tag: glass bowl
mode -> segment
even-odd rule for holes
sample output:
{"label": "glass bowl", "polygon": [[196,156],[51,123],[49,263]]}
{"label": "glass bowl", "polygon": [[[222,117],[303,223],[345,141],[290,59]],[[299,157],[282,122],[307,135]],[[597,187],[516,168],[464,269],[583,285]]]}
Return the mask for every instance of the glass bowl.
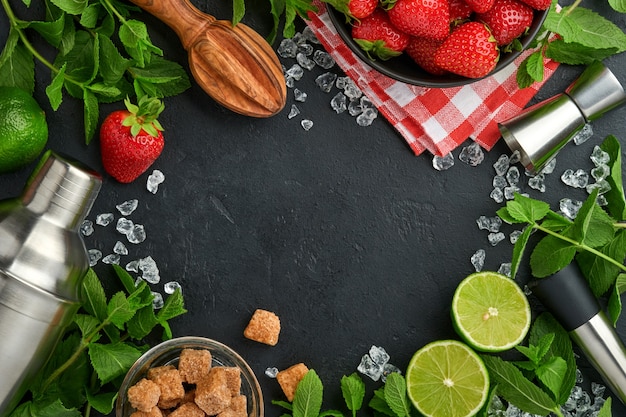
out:
{"label": "glass bowl", "polygon": [[[331,21],[342,39],[352,52],[361,60],[384,75],[401,82],[414,85],[433,88],[445,88],[466,85],[480,80],[480,78],[468,78],[453,74],[433,75],[423,70],[406,54],[401,55],[385,61],[377,59],[371,59],[351,37],[351,25],[347,22],[344,14],[338,11],[334,7],[327,5],[327,10]],[[520,39],[523,50],[525,50],[539,33],[546,18],[549,10],[535,11],[533,21],[529,29]],[[520,55],[523,51],[513,51],[511,52],[501,52],[499,60],[494,70],[483,78],[493,75],[508,66]]]}
{"label": "glass bowl", "polygon": [[188,336],[169,340],[156,345],[141,356],[130,369],[121,385],[116,403],[116,417],[128,417],[135,411],[127,400],[127,390],[146,375],[148,369],[159,366],[170,365],[177,366],[180,353],[184,348],[199,349],[206,349],[210,351],[212,356],[212,366],[238,367],[241,372],[241,393],[247,397],[248,417],[264,417],[263,396],[257,378],[245,360],[233,350],[224,344],[207,338]]}

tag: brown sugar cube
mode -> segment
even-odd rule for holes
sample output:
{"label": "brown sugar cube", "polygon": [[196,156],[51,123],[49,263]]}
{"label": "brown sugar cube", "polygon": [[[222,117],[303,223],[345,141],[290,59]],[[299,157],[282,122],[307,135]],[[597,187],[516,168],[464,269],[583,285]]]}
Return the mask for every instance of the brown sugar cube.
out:
{"label": "brown sugar cube", "polygon": [[282,390],[286,396],[289,401],[293,401],[298,383],[300,382],[309,370],[307,366],[302,363],[299,363],[277,373],[276,378]]}
{"label": "brown sugar cube", "polygon": [[141,411],[139,410],[132,413],[130,417],[163,417],[163,415],[159,407],[155,406],[153,408],[148,411]]}
{"label": "brown sugar cube", "polygon": [[203,410],[198,407],[195,403],[191,402],[184,403],[175,410],[169,414],[169,417],[204,417],[206,416]]}
{"label": "brown sugar cube", "polygon": [[196,384],[201,379],[206,376],[211,368],[212,358],[211,352],[209,350],[199,349],[183,349],[180,355],[178,368],[184,382],[191,384]]}
{"label": "brown sugar cube", "polygon": [[161,394],[159,399],[158,406],[163,409],[171,408],[177,405],[184,396],[185,392],[182,379],[179,372],[176,368],[169,366],[151,368],[148,373],[148,378],[157,384],[161,390]]}
{"label": "brown sugar cube", "polygon": [[245,395],[239,395],[236,396],[231,399],[231,405],[225,410],[218,415],[218,417],[248,417],[247,408],[247,399]]}
{"label": "brown sugar cube", "polygon": [[130,405],[137,410],[146,412],[150,411],[153,407],[157,406],[161,393],[160,387],[154,382],[147,379],[143,378],[134,385],[128,389],[127,396]]}
{"label": "brown sugar cube", "polygon": [[275,346],[278,342],[280,330],[280,320],[278,316],[272,312],[260,309],[257,309],[253,314],[247,326],[244,330],[244,336],[249,339],[272,346]]}
{"label": "brown sugar cube", "polygon": [[219,366],[217,367],[213,367],[210,372],[223,373],[226,383],[232,397],[239,395],[241,390],[241,373],[240,369],[236,367],[231,367]]}
{"label": "brown sugar cube", "polygon": [[226,374],[223,372],[209,372],[209,374],[198,383],[196,387],[195,402],[205,413],[211,416],[218,414],[229,407],[232,396],[227,384]]}

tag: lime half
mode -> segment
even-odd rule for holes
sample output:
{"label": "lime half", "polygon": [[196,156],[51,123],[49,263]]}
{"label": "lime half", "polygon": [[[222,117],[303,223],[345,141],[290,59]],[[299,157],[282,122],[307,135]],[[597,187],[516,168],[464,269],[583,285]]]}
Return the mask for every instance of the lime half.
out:
{"label": "lime half", "polygon": [[469,345],[478,350],[488,352],[497,352],[509,349],[519,344],[527,334],[531,323],[531,312],[528,299],[521,289],[510,277],[494,272],[485,271],[471,274],[458,285],[453,298],[451,310],[453,322],[456,330],[459,334]]}
{"label": "lime half", "polygon": [[487,400],[489,388],[489,382],[488,373],[481,359],[473,350],[463,343],[455,340],[440,340],[428,344],[415,353],[408,366],[406,373],[407,392],[410,399],[419,412],[428,417],[465,417],[474,415],[480,410]]}

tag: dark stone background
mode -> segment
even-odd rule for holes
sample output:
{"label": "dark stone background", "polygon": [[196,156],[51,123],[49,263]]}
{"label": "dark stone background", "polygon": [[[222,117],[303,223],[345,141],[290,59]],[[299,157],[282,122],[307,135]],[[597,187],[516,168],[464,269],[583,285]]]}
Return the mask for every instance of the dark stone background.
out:
{"label": "dark stone background", "polygon": [[[171,323],[175,335],[209,336],[234,348],[249,362],[262,384],[268,417],[282,413],[270,400],[283,398],[277,383],[263,374],[267,367],[285,368],[300,361],[317,370],[325,385],[325,407],[341,408],[340,377],[354,372],[361,358],[373,344],[384,347],[391,356],[391,362],[403,369],[416,349],[435,339],[456,338],[449,317],[449,306],[456,284],[473,270],[469,257],[480,247],[487,251],[486,269],[496,270],[502,262],[510,262],[512,246],[507,240],[491,248],[485,231],[477,229],[476,220],[480,215],[493,216],[500,205],[490,199],[494,160],[509,149],[500,141],[477,168],[459,161],[447,172],[433,170],[430,155],[415,157],[403,140],[381,116],[369,127],[359,127],[352,116],[335,114],[329,107],[330,95],[319,91],[313,80],[323,70],[315,69],[296,84],[309,95],[299,118],[286,118],[294,95],[289,89],[287,107],[270,119],[249,119],[220,107],[196,85],[181,95],[167,99],[161,121],[166,129],[166,148],[152,168],[162,170],[167,178],[155,196],[145,189],[147,173],[131,185],[122,185],[107,176],[89,219],[102,212],[116,212],[115,205],[136,197],[140,206],[129,218],[145,226],[148,237],[141,245],[126,244],[130,251],[121,264],[151,254],[161,271],[162,283],[175,279],[181,283],[189,313]],[[88,147],[83,140],[82,103],[66,97],[58,112],[51,111],[43,89],[50,81],[50,72],[38,63],[35,97],[46,111],[50,129],[49,148],[74,156],[102,172],[97,138]],[[587,193],[564,186],[558,177],[566,168],[593,168],[588,156],[594,146],[610,133],[621,137],[626,129],[623,107],[594,122],[594,137],[582,146],[568,145],[559,156],[555,173],[548,177],[545,195],[529,188],[524,181],[523,191],[550,202],[555,210],[563,196],[583,200]],[[278,346],[270,347],[246,340],[241,333],[255,308],[271,309],[281,317],[282,329]],[[166,57],[187,67],[186,54],[172,31],[160,22],[143,13],[154,43],[164,49]],[[534,99],[533,103],[562,92],[583,69],[563,65]],[[31,168],[0,176],[0,199],[19,195]],[[98,227],[86,244],[111,254],[114,243],[122,238],[112,227]],[[245,21],[265,36],[270,24],[268,11],[250,4]],[[230,18],[230,2],[196,5],[224,20]],[[623,82],[626,77],[623,54],[605,61]],[[585,0],[582,6],[593,7],[625,29],[624,18]],[[95,268],[108,287],[116,286],[109,266],[100,264]],[[600,379],[583,358],[580,362],[588,381]],[[8,33],[6,15],[0,12],[0,45]],[[298,125],[303,116],[316,123],[308,133]],[[526,268],[517,277],[521,284],[529,278]],[[102,106],[101,118],[118,106]],[[38,16],[35,5],[21,17]],[[626,415],[620,404],[614,406],[614,415]],[[378,384],[368,381],[368,397]],[[619,331],[626,335],[622,320]],[[514,229],[504,225],[507,235]],[[283,60],[287,68],[294,62]]]}

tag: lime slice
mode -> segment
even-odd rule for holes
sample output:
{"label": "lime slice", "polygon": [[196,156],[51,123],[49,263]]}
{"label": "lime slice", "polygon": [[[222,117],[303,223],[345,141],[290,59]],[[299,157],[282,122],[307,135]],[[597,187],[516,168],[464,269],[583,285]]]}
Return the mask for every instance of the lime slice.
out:
{"label": "lime slice", "polygon": [[453,298],[451,311],[455,328],[464,341],[477,350],[489,352],[497,352],[509,349],[519,344],[527,334],[531,323],[531,312],[528,299],[521,289],[511,278],[498,273],[486,271],[471,274],[458,285]]}
{"label": "lime slice", "polygon": [[489,388],[489,382],[488,373],[481,359],[473,350],[463,343],[455,340],[442,340],[429,343],[415,353],[408,366],[406,373],[407,392],[410,399],[419,412],[428,417],[461,417],[472,416],[478,412],[487,400]]}

